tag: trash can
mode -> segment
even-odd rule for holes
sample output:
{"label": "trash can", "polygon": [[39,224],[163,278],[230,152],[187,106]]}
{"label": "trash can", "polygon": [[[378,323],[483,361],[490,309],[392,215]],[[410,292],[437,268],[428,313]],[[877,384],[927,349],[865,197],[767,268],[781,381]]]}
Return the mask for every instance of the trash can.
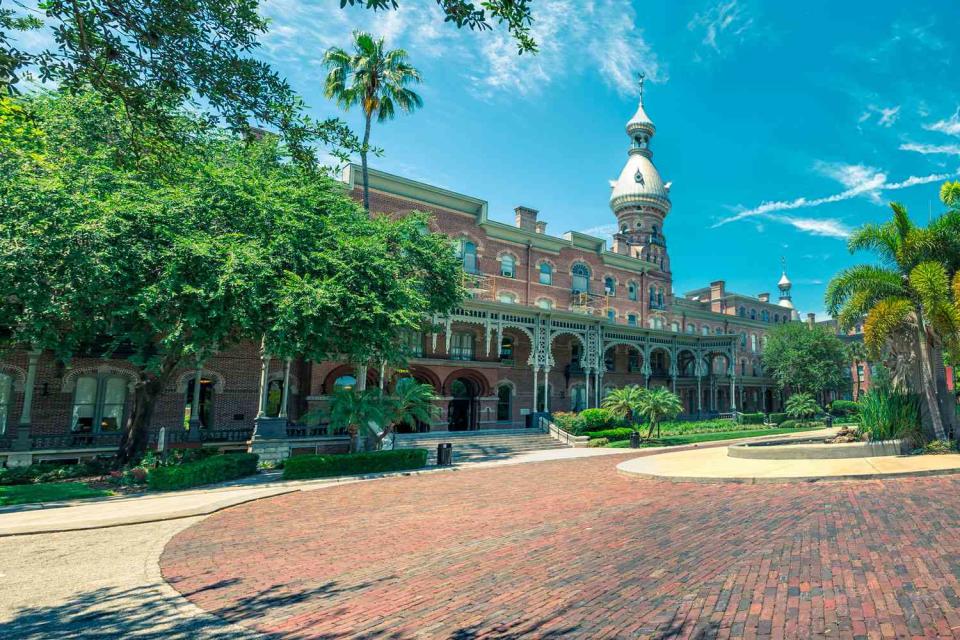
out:
{"label": "trash can", "polygon": [[630,435],[630,448],[640,448],[640,433],[637,431],[633,431]]}
{"label": "trash can", "polygon": [[437,447],[437,466],[452,466],[452,443],[440,443]]}

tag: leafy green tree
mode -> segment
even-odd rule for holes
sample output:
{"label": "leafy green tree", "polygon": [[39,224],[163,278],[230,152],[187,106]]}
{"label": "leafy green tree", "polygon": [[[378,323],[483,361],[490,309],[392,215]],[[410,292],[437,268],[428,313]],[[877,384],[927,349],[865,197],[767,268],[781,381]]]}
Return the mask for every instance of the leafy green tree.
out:
{"label": "leafy green tree", "polygon": [[[446,22],[451,22],[459,28],[466,26],[473,30],[483,31],[492,29],[491,20],[504,24],[517,43],[519,53],[536,52],[538,46],[528,32],[532,21],[530,10],[531,0],[485,0],[481,2],[472,2],[468,0],[435,0],[444,13]],[[399,4],[398,0],[340,0],[341,7],[349,6],[359,6],[374,10],[398,9]]]}
{"label": "leafy green tree", "polygon": [[606,409],[615,417],[623,418],[635,428],[642,404],[643,397],[647,390],[637,385],[630,385],[612,390],[602,399],[602,407]]}
{"label": "leafy green tree", "polygon": [[30,346],[54,351],[63,362],[79,354],[109,356],[122,350],[138,373],[120,456],[122,461],[138,456],[146,444],[146,431],[157,400],[177,370],[244,341],[263,341],[270,355],[321,360],[341,354],[356,362],[395,349],[402,331],[420,326],[423,316],[448,310],[461,300],[460,267],[445,236],[423,232],[425,217],[416,214],[397,220],[370,217],[333,181],[285,158],[276,138],[248,143],[219,131],[195,127],[183,113],[176,116],[195,132],[194,143],[135,167],[123,161],[117,133],[130,125],[119,102],[105,102],[92,92],[74,96],[56,94],[0,101],[0,257],[0,347]]}
{"label": "leafy green tree", "polygon": [[[157,136],[184,142],[182,124],[174,115],[184,105],[213,110],[233,132],[248,135],[257,124],[270,126],[281,132],[295,160],[312,165],[315,157],[310,145],[315,141],[331,146],[333,153],[344,159],[357,142],[346,126],[337,118],[316,123],[306,115],[301,99],[269,65],[252,55],[268,28],[268,21],[257,13],[257,0],[123,0],[44,0],[37,4],[44,18],[42,23],[30,9],[0,9],[0,82],[5,93],[15,92],[23,68],[36,68],[40,78],[72,92],[94,89],[110,101],[119,100],[131,124],[123,143],[136,146],[141,153],[155,152],[151,139]],[[6,37],[6,30],[50,29],[55,41],[54,47],[18,48]]]}
{"label": "leafy green tree", "polygon": [[[955,353],[960,332],[960,313],[950,291],[950,280],[960,263],[960,212],[954,210],[936,219],[926,228],[916,227],[901,204],[892,203],[892,220],[880,225],[868,224],[855,231],[848,243],[851,252],[870,251],[879,257],[883,266],[858,265],[842,271],[831,280],[825,295],[828,310],[845,327],[865,316],[864,331],[865,344],[875,358],[889,342],[904,332],[913,335],[920,366],[920,388],[937,439],[946,439],[946,431],[937,400],[932,345],[941,345]],[[948,207],[951,190],[945,188]],[[960,293],[960,278],[954,282]]]}
{"label": "leafy green tree", "polygon": [[646,389],[640,399],[638,410],[640,415],[644,416],[649,422],[649,428],[646,438],[649,439],[656,428],[658,437],[660,437],[660,425],[663,420],[672,419],[679,415],[683,410],[682,402],[676,394],[665,388]]}
{"label": "leafy green tree", "polygon": [[811,328],[804,324],[795,322],[775,326],[771,332],[762,356],[763,365],[782,390],[819,394],[824,391],[842,388],[845,382],[843,371],[849,367],[848,353],[844,344],[833,332],[821,327]]}
{"label": "leafy green tree", "polygon": [[792,418],[797,419],[804,419],[812,417],[819,411],[819,406],[811,393],[795,393],[788,398],[785,404],[785,413]]}
{"label": "leafy green tree", "polygon": [[322,58],[329,69],[325,84],[325,95],[336,100],[345,111],[356,105],[360,106],[364,115],[364,131],[360,148],[363,184],[363,207],[369,211],[368,158],[371,123],[375,116],[379,123],[394,118],[398,109],[409,113],[422,106],[422,98],[407,85],[421,82],[420,72],[407,62],[407,52],[401,49],[387,50],[383,38],[375,38],[369,33],[355,31],[353,35],[352,52],[348,52],[338,47],[331,47]]}

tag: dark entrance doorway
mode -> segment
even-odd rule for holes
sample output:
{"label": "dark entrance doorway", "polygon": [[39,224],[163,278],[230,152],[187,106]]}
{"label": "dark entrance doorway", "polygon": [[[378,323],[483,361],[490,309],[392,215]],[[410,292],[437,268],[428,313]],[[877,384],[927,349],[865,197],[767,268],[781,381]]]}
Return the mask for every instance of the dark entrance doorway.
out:
{"label": "dark entrance doorway", "polygon": [[448,405],[448,430],[453,431],[475,430],[477,426],[477,388],[474,382],[466,378],[458,378],[451,385],[451,394],[453,398]]}

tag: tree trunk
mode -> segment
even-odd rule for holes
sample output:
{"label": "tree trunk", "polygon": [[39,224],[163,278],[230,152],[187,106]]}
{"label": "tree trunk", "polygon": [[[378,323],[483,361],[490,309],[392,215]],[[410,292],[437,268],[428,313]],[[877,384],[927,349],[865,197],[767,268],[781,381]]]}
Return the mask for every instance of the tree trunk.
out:
{"label": "tree trunk", "polygon": [[939,440],[946,440],[946,435],[936,396],[935,380],[932,369],[931,354],[921,313],[917,311],[918,338],[920,354],[921,385],[929,413],[935,436]]}
{"label": "tree trunk", "polygon": [[365,114],[365,124],[364,135],[360,154],[362,167],[363,193],[363,205],[365,210],[369,212],[369,188],[368,171],[367,152],[370,135],[372,114]]}
{"label": "tree trunk", "polygon": [[121,466],[128,463],[138,461],[146,451],[147,443],[148,429],[156,404],[180,362],[179,358],[168,358],[164,362],[158,375],[146,377],[142,375],[134,390],[132,406],[117,453],[117,463]]}

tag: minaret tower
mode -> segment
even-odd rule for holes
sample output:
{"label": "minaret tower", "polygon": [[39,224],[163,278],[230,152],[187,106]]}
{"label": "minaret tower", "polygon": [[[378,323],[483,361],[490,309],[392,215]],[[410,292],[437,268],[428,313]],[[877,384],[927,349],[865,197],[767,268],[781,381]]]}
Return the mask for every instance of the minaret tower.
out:
{"label": "minaret tower", "polygon": [[669,195],[670,183],[665,184],[651,159],[650,142],[657,128],[644,110],[643,93],[644,77],[642,73],[639,78],[640,96],[637,110],[626,126],[626,132],[631,141],[627,160],[618,179],[610,182],[612,189],[609,205],[617,217],[618,232],[614,234],[613,252],[651,261],[659,271],[669,272],[669,261],[663,229],[664,220],[671,207]]}
{"label": "minaret tower", "polygon": [[792,284],[786,273],[785,257],[781,257],[782,269],[782,275],[778,283],[780,294],[778,305],[789,310],[792,320],[799,320],[799,314],[794,307],[791,294]]}

